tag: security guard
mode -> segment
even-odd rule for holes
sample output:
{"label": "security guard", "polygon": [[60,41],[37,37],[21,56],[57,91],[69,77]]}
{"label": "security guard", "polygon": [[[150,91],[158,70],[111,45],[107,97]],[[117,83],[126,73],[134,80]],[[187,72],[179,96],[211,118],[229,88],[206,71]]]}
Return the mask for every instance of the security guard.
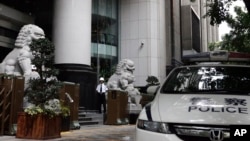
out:
{"label": "security guard", "polygon": [[101,107],[103,104],[103,112],[106,113],[106,95],[105,97],[106,92],[108,89],[106,85],[104,83],[104,79],[105,78],[101,77],[100,76],[99,83],[97,86],[96,90],[98,94],[97,93],[98,101],[98,107],[99,113],[102,113]]}

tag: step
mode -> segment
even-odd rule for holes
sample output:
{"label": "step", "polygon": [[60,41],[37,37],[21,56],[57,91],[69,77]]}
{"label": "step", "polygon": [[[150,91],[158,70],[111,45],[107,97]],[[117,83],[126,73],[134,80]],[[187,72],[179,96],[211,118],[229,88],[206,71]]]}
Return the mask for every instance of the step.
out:
{"label": "step", "polygon": [[90,117],[78,117],[78,120],[81,121],[91,121],[93,119]]}
{"label": "step", "polygon": [[82,125],[90,125],[99,124],[99,121],[79,121],[79,124]]}
{"label": "step", "polygon": [[82,107],[80,111],[79,109],[78,118],[78,120],[80,125],[92,125],[99,124],[103,124],[103,114],[96,113],[98,112],[95,110],[86,110],[83,108]]}
{"label": "step", "polygon": [[78,115],[78,117],[86,117],[86,113],[82,112],[79,112]]}

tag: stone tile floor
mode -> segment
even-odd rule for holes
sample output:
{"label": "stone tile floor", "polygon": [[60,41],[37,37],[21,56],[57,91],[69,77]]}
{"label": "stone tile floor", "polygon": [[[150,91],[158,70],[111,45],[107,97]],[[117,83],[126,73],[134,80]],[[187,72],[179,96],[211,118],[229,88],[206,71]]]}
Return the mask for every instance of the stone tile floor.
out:
{"label": "stone tile floor", "polygon": [[[61,133],[61,138],[54,139],[50,139],[50,141],[134,141],[135,139],[135,125],[102,125],[98,124],[100,125],[83,126],[78,130],[73,130]],[[0,141],[37,141],[39,140],[21,139],[15,138],[15,136],[0,136]]]}

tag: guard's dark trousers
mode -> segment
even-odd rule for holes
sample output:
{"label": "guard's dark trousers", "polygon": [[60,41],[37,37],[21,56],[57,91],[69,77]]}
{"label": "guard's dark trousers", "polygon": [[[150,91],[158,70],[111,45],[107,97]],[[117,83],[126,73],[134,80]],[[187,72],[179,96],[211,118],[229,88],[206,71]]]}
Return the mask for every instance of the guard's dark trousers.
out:
{"label": "guard's dark trousers", "polygon": [[101,107],[103,104],[103,112],[106,113],[106,100],[105,93],[98,93],[98,107],[99,113],[102,113],[102,107]]}

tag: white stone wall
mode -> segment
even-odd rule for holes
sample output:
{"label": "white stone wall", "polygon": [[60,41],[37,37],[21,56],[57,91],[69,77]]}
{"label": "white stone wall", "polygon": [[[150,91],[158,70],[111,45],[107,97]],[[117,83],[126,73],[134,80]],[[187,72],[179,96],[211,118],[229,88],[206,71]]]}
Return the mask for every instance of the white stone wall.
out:
{"label": "white stone wall", "polygon": [[[207,9],[203,7],[206,0],[201,1],[197,1],[194,3],[190,3],[190,1],[184,0],[181,1],[177,0],[173,1],[173,12],[171,16],[171,5],[170,0],[120,0],[120,19],[119,23],[120,31],[120,46],[119,44],[120,52],[120,59],[128,58],[134,61],[136,69],[135,72],[136,79],[135,86],[144,86],[146,83],[146,79],[149,75],[153,75],[159,78],[160,82],[164,80],[166,76],[166,66],[172,65],[170,60],[174,59],[180,62],[181,60],[182,51],[181,44],[182,40],[181,33],[181,25],[186,23],[180,21],[181,17],[180,9],[182,5],[192,5],[199,17],[203,16]],[[209,42],[216,41],[218,40],[218,27],[212,27],[209,23],[209,19],[201,18],[201,43],[202,47],[201,51],[207,51],[207,46]]]}
{"label": "white stone wall", "polygon": [[134,61],[136,69],[134,73],[136,77],[135,86],[142,86],[146,85],[146,79],[149,75],[153,75],[159,78],[165,77],[166,55],[166,35],[165,12],[165,0],[121,0],[120,7],[120,35],[120,49],[121,59],[128,58]]}
{"label": "white stone wall", "polygon": [[171,28],[173,28],[174,29],[173,34],[174,37],[172,37],[173,39],[173,49],[174,54],[173,59],[174,59],[179,62],[181,62],[181,54],[182,50],[181,45],[181,20],[180,22],[181,17],[180,17],[181,15],[181,11],[180,13],[181,9],[180,5],[181,5],[179,0],[174,0],[173,3],[173,24]]}
{"label": "white stone wall", "polygon": [[204,52],[209,50],[208,48],[208,44],[212,42],[216,42],[219,41],[218,32],[218,26],[211,26],[210,23],[210,18],[203,18],[203,17],[206,13],[208,9],[208,8],[204,6],[207,4],[207,0],[198,0],[194,2],[186,1],[188,0],[182,0],[181,6],[182,5],[191,5],[200,18],[201,28],[201,51]]}
{"label": "white stone wall", "polygon": [[[208,23],[207,23],[207,19],[203,18],[201,18],[201,34],[202,38],[201,43],[202,47],[201,47],[204,52],[208,51],[207,35],[207,24],[210,24]],[[201,4],[201,6],[204,8],[201,8],[201,16],[205,15],[207,11],[207,8],[205,7],[206,3],[206,0],[205,1],[203,0]]]}

